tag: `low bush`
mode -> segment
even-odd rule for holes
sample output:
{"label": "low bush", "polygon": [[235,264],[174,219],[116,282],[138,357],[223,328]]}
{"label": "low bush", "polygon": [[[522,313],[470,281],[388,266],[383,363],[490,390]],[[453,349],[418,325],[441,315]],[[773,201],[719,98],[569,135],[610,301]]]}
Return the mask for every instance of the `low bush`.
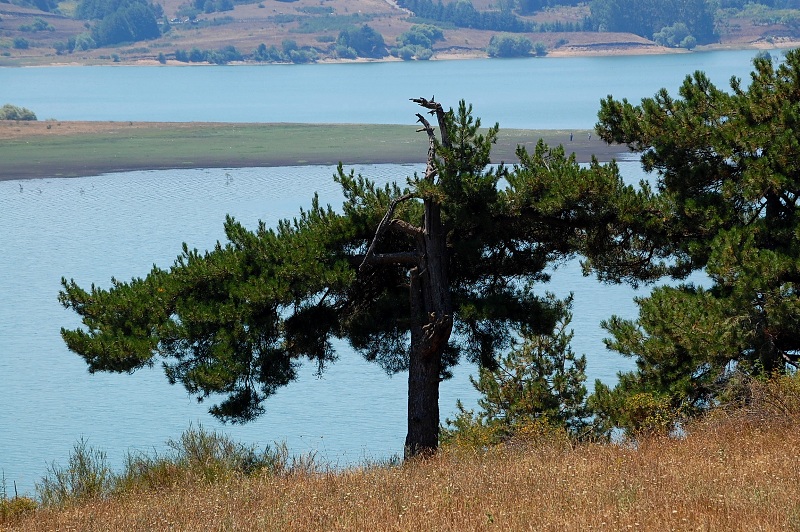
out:
{"label": "low bush", "polygon": [[86,440],[82,439],[73,446],[66,468],[53,463],[48,468],[48,473],[35,487],[44,506],[64,506],[72,502],[105,496],[110,493],[114,485],[114,476],[107,462],[106,453],[88,447]]}
{"label": "low bush", "polygon": [[129,453],[126,457],[124,469],[121,473],[114,473],[107,464],[106,453],[90,448],[85,440],[81,440],[72,448],[66,468],[53,463],[48,469],[47,475],[35,486],[42,506],[61,507],[91,499],[100,499],[129,492],[168,488],[188,483],[198,483],[208,484],[256,475],[276,476],[293,471],[313,472],[319,469],[313,456],[290,458],[287,447],[283,444],[261,450],[234,442],[223,434],[201,428],[196,429],[190,428],[181,435],[179,439],[167,441],[168,452],[162,456],[139,453]]}
{"label": "low bush", "polygon": [[38,120],[34,112],[24,107],[20,107],[9,104],[5,104],[0,110],[0,120],[13,120],[34,121]]}

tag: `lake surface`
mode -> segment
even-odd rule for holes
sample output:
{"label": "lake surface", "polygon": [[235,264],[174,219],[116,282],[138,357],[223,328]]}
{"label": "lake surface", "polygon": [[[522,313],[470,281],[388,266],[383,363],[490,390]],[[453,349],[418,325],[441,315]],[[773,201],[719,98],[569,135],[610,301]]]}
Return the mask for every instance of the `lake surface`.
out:
{"label": "lake surface", "polygon": [[609,94],[636,102],[664,87],[675,92],[687,74],[703,69],[717,85],[725,89],[731,76],[748,78],[754,51],[730,51],[648,56],[546,58],[299,65],[155,67],[121,67],[117,66],[0,68],[0,105],[7,102],[32,109],[40,119],[81,120],[284,122],[367,123],[414,124],[417,108],[408,98],[434,96],[446,106],[455,106],[461,98],[474,105],[476,113],[488,125],[499,122],[501,127],[516,128],[578,129],[594,127],[599,101]]}
{"label": "lake surface", "polygon": [[[340,346],[340,359],[318,380],[310,367],[293,383],[266,402],[267,414],[246,426],[221,426],[179,386],[168,386],[160,367],[127,375],[88,374],[83,360],[65,349],[58,329],[80,325],[75,315],[61,308],[56,299],[62,276],[107,287],[112,276],[122,279],[145,275],[153,264],[170,266],[184,242],[203,250],[223,238],[222,223],[228,212],[250,227],[296,214],[318,190],[322,199],[336,206],[340,197],[329,166],[135,172],[80,178],[0,182],[0,223],[3,229],[0,262],[0,466],[8,488],[30,493],[52,460],[64,465],[74,443],[83,437],[94,448],[106,450],[113,466],[120,467],[126,451],[157,451],[191,425],[223,430],[236,440],[261,446],[284,440],[295,454],[313,452],[334,464],[344,465],[401,454],[406,426],[406,374],[388,378],[379,368]],[[32,108],[40,118],[95,120],[235,121],[292,121],[413,123],[414,106],[406,98],[430,94],[448,104],[462,97],[475,104],[476,114],[509,127],[591,128],[600,98],[609,93],[636,101],[665,86],[673,92],[687,73],[701,68],[723,87],[730,75],[747,76],[753,51],[668,56],[393,63],[341,65],[168,68],[85,67],[0,69],[0,101]],[[556,270],[551,283],[540,288],[563,296],[574,292],[574,351],[587,354],[589,379],[613,382],[617,371],[632,368],[632,362],[604,350],[599,322],[613,314],[635,317],[634,291],[626,286],[606,286],[581,276],[575,263]],[[459,397],[469,408],[477,398],[467,379],[474,368],[463,364],[441,390],[442,415],[452,415]],[[405,178],[420,166],[381,165],[357,168],[379,182]],[[622,163],[624,175],[638,180],[638,163]]]}

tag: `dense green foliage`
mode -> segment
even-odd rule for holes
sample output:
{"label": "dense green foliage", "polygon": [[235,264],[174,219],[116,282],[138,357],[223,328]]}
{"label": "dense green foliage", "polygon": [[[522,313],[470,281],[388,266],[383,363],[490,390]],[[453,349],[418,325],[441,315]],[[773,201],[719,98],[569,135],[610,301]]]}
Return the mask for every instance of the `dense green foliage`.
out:
{"label": "dense green foliage", "polygon": [[612,391],[600,384],[593,404],[607,420],[634,430],[655,420],[701,412],[735,394],[739,382],[771,375],[797,365],[800,354],[800,210],[800,143],[796,134],[800,116],[800,51],[787,52],[785,63],[775,67],[768,57],[758,57],[748,87],[732,78],[730,93],[718,89],[700,71],[685,79],[676,100],[664,90],[637,106],[610,98],[602,102],[598,132],[608,142],[623,142],[639,153],[645,170],[656,173],[658,197],[643,213],[641,232],[671,260],[652,265],[654,269],[680,279],[701,270],[709,277],[698,284],[690,282],[656,288],[650,296],[638,299],[639,317],[635,322],[614,317],[604,325],[612,335],[608,347],[636,360],[638,370],[620,375],[620,382]]}
{"label": "dense green foliage", "polygon": [[55,27],[40,17],[36,17],[32,24],[23,25],[19,27],[20,31],[33,33],[41,31],[54,31]]}
{"label": "dense green foliage", "polygon": [[434,43],[445,39],[441,29],[429,24],[415,24],[407,31],[397,37],[397,47],[391,51],[392,54],[406,60],[412,59],[425,60],[430,58],[433,54],[432,48]]}
{"label": "dense green foliage", "polygon": [[544,10],[548,8],[560,6],[574,6],[585,2],[581,0],[517,0],[516,4],[518,5],[519,11],[523,14],[530,14]]}
{"label": "dense green foliage", "polygon": [[37,118],[34,112],[26,108],[17,106],[10,104],[5,104],[0,109],[0,120],[16,120],[35,121]]}
{"label": "dense green foliage", "polygon": [[699,44],[706,44],[717,40],[714,24],[715,5],[706,0],[592,0],[591,5],[592,20],[599,31],[630,32],[649,39],[665,28],[681,23],[687,27],[689,33]]}
{"label": "dense green foliage", "polygon": [[301,64],[315,62],[319,57],[318,51],[312,47],[299,47],[295,40],[287,39],[282,42],[281,49],[274,45],[267,47],[264,43],[260,44],[251,56],[253,60],[260,62],[288,62]]}
{"label": "dense green foliage", "polygon": [[52,12],[58,10],[58,2],[55,0],[11,0],[9,3],[16,5],[37,9],[48,12]]}
{"label": "dense green foliage", "polygon": [[98,0],[81,0],[76,9],[76,17],[86,19],[93,19],[97,21],[92,29],[91,35],[96,47],[125,42],[132,42],[157,38],[161,33],[156,20],[163,15],[163,11],[159,5],[149,3],[145,0],[117,0],[110,2]]}
{"label": "dense green foliage", "polygon": [[226,64],[235,61],[241,61],[244,57],[234,46],[230,45],[217,50],[201,50],[195,47],[189,51],[183,50],[176,50],[174,55],[176,60],[182,62],[206,62],[214,64]]}
{"label": "dense green foliage", "polygon": [[263,411],[263,400],[294,379],[299,362],[309,359],[321,371],[337,358],[331,339],[343,338],[368,360],[377,362],[389,373],[409,370],[409,448],[418,453],[435,447],[438,433],[438,386],[450,373],[449,368],[464,358],[490,368],[497,367],[496,357],[509,347],[516,330],[538,335],[551,332],[561,312],[556,305],[534,293],[535,284],[547,280],[546,267],[582,252],[599,264],[613,261],[621,240],[615,234],[620,218],[629,215],[615,206],[634,204],[637,193],[623,185],[615,165],[582,167],[560,148],[552,149],[540,142],[533,153],[518,150],[520,164],[512,169],[489,167],[489,153],[497,134],[496,126],[481,134],[479,122],[463,102],[457,111],[444,112],[439,105],[420,98],[419,103],[435,112],[444,138],[439,143],[420,114],[432,146],[425,175],[409,178],[407,187],[377,185],[340,168],[336,177],[346,200],[338,212],[314,199],[309,209],[269,230],[263,223],[253,232],[229,218],[224,225],[228,241],[205,253],[185,248],[170,269],[155,268],[145,277],[86,290],[64,279],[60,301],[81,316],[85,328],[61,331],[69,348],[84,358],[91,371],[131,372],[161,360],[170,383],[180,383],[199,398],[222,397],[209,411],[222,420],[248,422]]}
{"label": "dense green foliage", "polygon": [[351,50],[353,56],[373,58],[380,58],[385,56],[387,52],[383,37],[381,34],[368,25],[365,24],[358,28],[349,28],[341,31],[337,39],[336,44],[344,49]]}
{"label": "dense green foliage", "polygon": [[526,37],[504,34],[492,36],[486,51],[490,57],[522,57],[530,55],[533,48],[533,43]]}
{"label": "dense green foliage", "polygon": [[193,0],[189,3],[195,10],[195,12],[208,14],[216,12],[233,11],[234,5],[232,0]]}
{"label": "dense green foliage", "polygon": [[694,48],[697,43],[696,39],[692,36],[687,26],[681,22],[677,22],[671,26],[667,26],[663,28],[658,32],[653,35],[653,40],[660,45],[668,47],[678,47],[690,49]]}
{"label": "dense green foliage", "polygon": [[584,437],[589,431],[589,413],[586,403],[587,390],[585,384],[586,356],[576,356],[569,345],[574,333],[566,329],[571,321],[570,300],[559,303],[562,313],[553,331],[545,334],[531,335],[523,333],[522,342],[500,359],[497,368],[479,368],[479,379],[470,378],[475,389],[482,394],[478,401],[479,412],[465,409],[461,403],[457,404],[459,413],[454,420],[449,420],[443,434],[444,441],[468,443],[472,446],[484,446],[511,440],[518,436],[526,437],[531,430],[561,429],[574,438]]}
{"label": "dense green foliage", "polygon": [[398,46],[404,46],[408,45],[421,46],[427,48],[431,48],[433,43],[444,40],[444,35],[441,29],[428,24],[415,24],[407,31],[397,37]]}
{"label": "dense green foliage", "polygon": [[532,31],[533,25],[521,19],[508,11],[478,11],[469,0],[460,0],[453,2],[444,3],[440,0],[436,3],[432,0],[399,0],[398,5],[413,12],[419,18],[433,21],[450,23],[457,27],[510,32],[521,32]]}

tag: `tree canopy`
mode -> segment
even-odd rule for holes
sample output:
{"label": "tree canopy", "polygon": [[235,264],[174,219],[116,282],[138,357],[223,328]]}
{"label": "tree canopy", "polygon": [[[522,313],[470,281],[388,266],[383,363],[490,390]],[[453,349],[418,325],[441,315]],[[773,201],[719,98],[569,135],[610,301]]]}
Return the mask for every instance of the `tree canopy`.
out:
{"label": "tree canopy", "polygon": [[387,52],[384,40],[382,35],[367,24],[363,24],[360,28],[349,28],[341,31],[337,39],[337,45],[353,51],[356,56],[375,58],[380,58],[385,56]]}
{"label": "tree canopy", "polygon": [[[677,279],[685,279],[694,271],[706,272],[707,280],[660,287],[638,301],[640,317],[634,321],[612,318],[605,325],[612,335],[607,345],[637,361],[637,371],[624,374],[613,392],[600,384],[594,402],[607,418],[634,429],[655,410],[694,413],[710,408],[736,390],[732,385],[743,379],[772,375],[797,365],[800,354],[800,211],[800,141],[796,135],[800,117],[800,51],[787,52],[785,62],[776,67],[768,57],[756,58],[749,85],[732,78],[730,93],[717,89],[701,71],[687,77],[674,99],[665,89],[635,105],[609,97],[602,102],[597,129],[602,138],[610,142],[623,142],[640,154],[644,170],[655,173],[658,201],[644,208],[641,228],[654,247],[670,259],[654,266]],[[638,417],[629,415],[637,402],[650,404]]]}
{"label": "tree canopy", "polygon": [[531,334],[550,334],[563,310],[552,300],[536,294],[533,287],[548,280],[547,267],[581,253],[602,265],[609,249],[619,249],[616,227],[626,213],[617,206],[635,203],[636,191],[623,185],[615,164],[581,166],[561,148],[549,148],[540,141],[533,153],[518,149],[519,164],[512,167],[490,165],[490,151],[498,133],[497,125],[484,131],[465,103],[447,112],[436,102],[422,98],[414,100],[437,119],[439,135],[423,114],[416,115],[430,142],[425,174],[411,176],[404,187],[395,184],[382,187],[341,167],[335,177],[346,199],[338,211],[316,199],[295,218],[270,229],[263,224],[251,231],[229,217],[224,225],[228,241],[205,253],[185,247],[170,269],[155,267],[146,277],[124,282],[112,279],[111,287],[85,290],[72,281],[62,280],[61,302],[81,316],[84,328],[61,331],[67,346],[86,360],[90,371],[130,372],[161,360],[170,383],[180,383],[199,399],[222,398],[209,411],[223,421],[248,422],[264,410],[263,401],[295,378],[298,365],[303,359],[316,363],[320,372],[337,358],[331,339],[346,339],[355,350],[390,373],[409,372],[409,428],[406,444],[408,454],[426,453],[438,446],[440,381],[449,377],[451,367],[464,358],[489,368],[497,366],[497,357],[513,344],[519,330]]}
{"label": "tree canopy", "polygon": [[492,36],[486,51],[490,57],[522,57],[530,55],[533,48],[533,44],[529,39],[525,37],[506,34]]}
{"label": "tree canopy", "polygon": [[475,8],[470,0],[461,0],[445,3],[439,0],[435,3],[431,0],[399,0],[398,5],[413,12],[415,16],[427,20],[450,23],[458,27],[509,32],[521,32],[532,31],[534,26],[530,23],[516,16],[508,10],[502,10],[480,11]]}
{"label": "tree canopy", "polygon": [[36,114],[32,111],[26,108],[17,106],[10,104],[4,104],[0,109],[0,120],[13,120],[34,121],[38,120]]}
{"label": "tree canopy", "polygon": [[714,4],[705,0],[593,0],[590,4],[593,22],[599,31],[610,32],[629,32],[651,39],[656,34],[678,23],[683,23],[697,43],[704,44],[717,41],[714,23]]}
{"label": "tree canopy", "polygon": [[101,46],[125,42],[132,42],[156,38],[161,35],[156,19],[162,14],[162,8],[156,4],[151,4],[144,0],[116,0],[112,1],[88,0],[81,0],[76,7],[76,17],[97,20],[92,30],[92,37],[97,45]]}
{"label": "tree canopy", "polygon": [[553,331],[545,334],[533,335],[522,332],[522,343],[500,358],[495,369],[479,368],[479,378],[469,377],[473,387],[483,395],[478,400],[479,412],[466,409],[460,401],[456,404],[459,412],[455,419],[447,421],[443,437],[445,441],[467,444],[479,448],[511,440],[521,435],[562,428],[568,436],[579,439],[585,436],[595,436],[589,423],[590,415],[586,402],[587,390],[584,384],[585,380],[586,356],[575,356],[570,346],[573,335],[567,328],[571,320],[571,298],[558,303],[562,312]]}

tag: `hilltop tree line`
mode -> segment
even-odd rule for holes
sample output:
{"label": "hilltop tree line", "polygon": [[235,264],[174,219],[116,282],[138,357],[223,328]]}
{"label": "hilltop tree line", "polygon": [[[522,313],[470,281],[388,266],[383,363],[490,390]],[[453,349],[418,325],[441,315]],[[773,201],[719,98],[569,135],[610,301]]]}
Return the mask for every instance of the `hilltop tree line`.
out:
{"label": "hilltop tree line", "polygon": [[[501,3],[499,10],[479,11],[467,0],[444,3],[440,0],[401,0],[397,3],[421,19],[451,24],[460,27],[516,33],[526,32],[573,31],[629,32],[654,40],[659,33],[685,32],[683,38],[691,37],[694,41],[679,41],[675,46],[694,42],[702,44],[717,40],[714,24],[714,16],[718,4],[703,0],[673,0],[665,2],[650,0],[594,0],[590,3],[591,15],[580,22],[551,22],[537,23],[516,15],[514,10],[521,15],[530,15],[549,7],[575,5],[575,1],[541,0],[521,0],[517,3],[511,2]],[[666,37],[661,37],[664,44],[673,45]]]}
{"label": "hilltop tree line", "polygon": [[[297,217],[250,230],[228,217],[225,223],[226,240],[205,253],[185,247],[170,268],[155,267],[144,277],[86,289],[64,278],[60,301],[80,316],[84,327],[61,330],[68,348],[85,359],[90,371],[131,372],[161,361],[167,378],[201,399],[216,399],[209,412],[222,420],[245,423],[263,413],[266,399],[294,380],[302,360],[315,364],[320,372],[338,359],[334,339],[346,340],[354,351],[391,373],[408,373],[408,455],[435,451],[440,437],[439,386],[463,360],[480,368],[474,384],[483,393],[477,413],[463,408],[440,435],[491,444],[527,432],[559,427],[577,438],[607,436],[617,427],[633,435],[674,430],[682,421],[722,404],[747,401],[748,381],[794,371],[800,363],[800,144],[795,133],[800,116],[800,51],[791,51],[777,67],[768,57],[757,57],[749,85],[733,78],[729,93],[715,87],[701,71],[686,78],[676,98],[664,90],[636,105],[609,97],[601,102],[597,132],[607,142],[623,143],[639,155],[652,180],[626,186],[615,163],[580,165],[562,149],[539,142],[532,152],[520,148],[515,166],[488,164],[499,126],[484,129],[464,102],[448,112],[436,101],[418,97],[420,131],[429,141],[425,171],[384,187],[340,167],[334,177],[345,198],[338,210],[321,204],[317,196]],[[606,346],[636,361],[636,370],[621,374],[614,388],[598,381],[591,397],[584,386],[586,358],[571,352],[570,299],[559,300],[542,292],[551,266],[577,257],[601,281],[633,284],[670,282],[637,299],[639,317],[631,321],[611,316],[603,325],[610,335]],[[687,280],[698,271],[708,276],[700,284]]]}
{"label": "hilltop tree line", "polygon": [[513,33],[593,31],[594,24],[589,16],[580,22],[567,21],[537,22],[523,18],[517,15],[530,15],[549,7],[565,5],[575,5],[579,3],[569,0],[559,1],[521,0],[517,3],[511,2],[501,3],[498,10],[478,11],[469,0],[444,3],[440,0],[399,0],[398,5],[413,12],[415,17],[420,20],[448,24],[457,27]]}
{"label": "hilltop tree line", "polygon": [[682,25],[686,32],[686,36],[692,36],[697,43],[703,44],[717,41],[714,17],[717,5],[705,0],[591,0],[591,17],[596,31],[629,32],[654,40],[659,32],[673,31],[677,25]]}

